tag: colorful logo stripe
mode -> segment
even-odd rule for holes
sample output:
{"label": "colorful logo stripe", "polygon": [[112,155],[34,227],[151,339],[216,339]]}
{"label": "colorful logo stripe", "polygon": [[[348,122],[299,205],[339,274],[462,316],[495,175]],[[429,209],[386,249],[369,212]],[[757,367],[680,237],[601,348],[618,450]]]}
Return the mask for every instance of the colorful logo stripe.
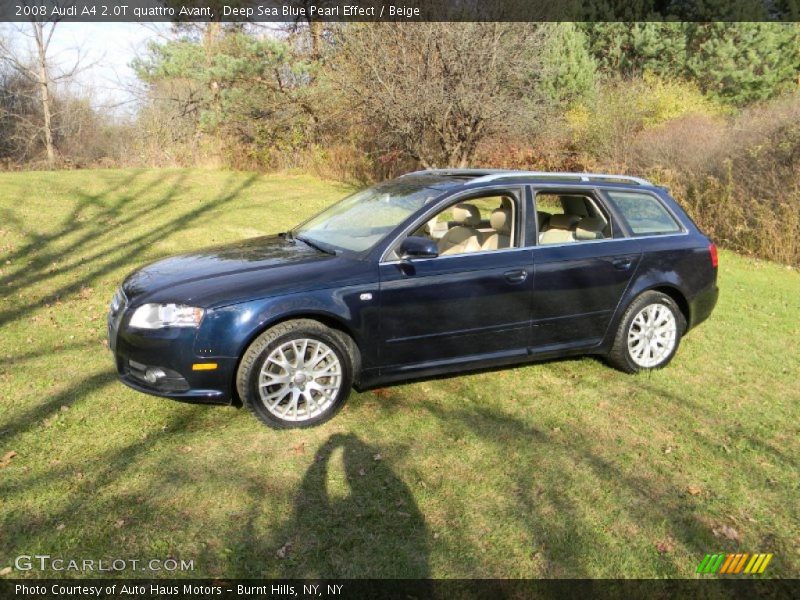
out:
{"label": "colorful logo stripe", "polygon": [[759,553],[750,555],[749,553],[737,553],[735,554],[706,554],[696,571],[697,573],[710,574],[718,573],[721,574],[737,574],[741,573],[750,574],[760,574],[764,572],[767,566],[773,557],[773,553],[765,554]]}

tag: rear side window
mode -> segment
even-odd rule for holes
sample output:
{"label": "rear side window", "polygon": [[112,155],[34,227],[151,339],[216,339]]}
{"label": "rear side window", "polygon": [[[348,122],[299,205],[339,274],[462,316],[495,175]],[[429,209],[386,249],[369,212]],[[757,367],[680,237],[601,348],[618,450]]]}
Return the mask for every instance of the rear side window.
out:
{"label": "rear side window", "polygon": [[607,193],[613,204],[626,221],[634,235],[654,235],[680,232],[682,228],[657,198],[648,194],[633,192],[608,191]]}

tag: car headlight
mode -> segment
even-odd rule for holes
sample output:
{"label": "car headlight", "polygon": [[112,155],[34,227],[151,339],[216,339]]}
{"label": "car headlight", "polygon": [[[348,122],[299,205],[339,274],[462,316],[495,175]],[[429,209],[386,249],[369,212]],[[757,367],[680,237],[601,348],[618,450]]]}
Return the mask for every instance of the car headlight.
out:
{"label": "car headlight", "polygon": [[120,287],[115,292],[112,298],[110,305],[110,309],[112,313],[116,313],[124,303],[125,299],[124,293]]}
{"label": "car headlight", "polygon": [[156,329],[168,327],[198,327],[203,317],[205,311],[201,308],[177,304],[160,304],[148,303],[137,308],[130,319],[129,326],[134,328],[149,329]]}

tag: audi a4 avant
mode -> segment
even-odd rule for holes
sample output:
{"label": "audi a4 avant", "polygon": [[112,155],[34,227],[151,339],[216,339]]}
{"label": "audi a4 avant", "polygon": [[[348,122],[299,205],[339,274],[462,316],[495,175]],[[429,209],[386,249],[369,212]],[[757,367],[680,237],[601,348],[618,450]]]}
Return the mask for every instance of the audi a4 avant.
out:
{"label": "audi a4 avant", "polygon": [[112,297],[107,334],[121,381],[138,391],[183,401],[243,406],[273,428],[316,425],[334,415],[351,392],[405,380],[573,355],[596,354],[627,373],[663,367],[674,357],[683,334],[709,317],[718,298],[716,248],[664,189],[639,178],[617,175],[480,170],[427,170],[402,176],[351,195],[291,230],[160,260],[131,273]]}

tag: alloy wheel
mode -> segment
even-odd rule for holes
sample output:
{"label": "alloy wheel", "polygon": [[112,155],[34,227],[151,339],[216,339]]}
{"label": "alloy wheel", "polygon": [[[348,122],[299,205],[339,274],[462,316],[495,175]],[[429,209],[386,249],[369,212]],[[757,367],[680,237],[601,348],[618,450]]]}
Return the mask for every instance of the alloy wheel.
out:
{"label": "alloy wheel", "polygon": [[667,305],[655,303],[646,306],[637,313],[631,322],[628,332],[628,350],[631,360],[641,368],[652,368],[658,366],[670,356],[676,344],[677,324],[674,314]]}
{"label": "alloy wheel", "polygon": [[342,384],[342,365],[335,351],[325,343],[316,339],[302,338],[288,341],[278,346],[268,355],[261,368],[258,381],[258,389],[261,401],[267,410],[275,416],[283,420],[296,422],[309,420],[325,412],[336,399]]}

